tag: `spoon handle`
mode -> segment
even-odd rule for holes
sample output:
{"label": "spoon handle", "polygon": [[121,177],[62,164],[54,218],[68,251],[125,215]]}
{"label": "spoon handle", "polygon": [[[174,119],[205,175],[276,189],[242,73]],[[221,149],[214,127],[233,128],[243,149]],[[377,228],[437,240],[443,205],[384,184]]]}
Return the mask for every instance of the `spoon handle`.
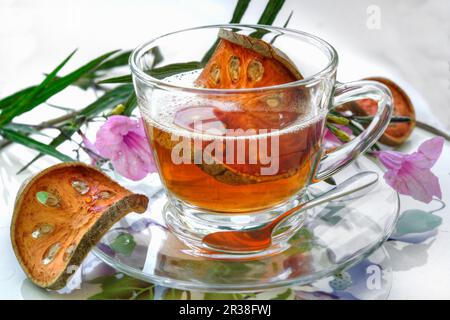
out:
{"label": "spoon handle", "polygon": [[371,185],[377,182],[379,177],[377,173],[372,171],[365,171],[356,174],[339,184],[335,187],[321,194],[314,198],[295,207],[284,213],[276,219],[272,221],[269,225],[273,228],[280,224],[288,218],[292,217],[292,216],[311,208],[338,198],[340,198],[366,188]]}
{"label": "spoon handle", "polygon": [[272,234],[276,227],[286,219],[307,209],[361,190],[377,182],[378,178],[378,174],[370,171],[365,171],[357,174],[346,180],[330,190],[321,194],[315,198],[299,205],[285,212],[269,223],[261,228],[252,229],[243,231],[221,231],[208,234],[203,239],[203,243],[214,250],[224,251],[251,252],[265,249],[271,246]]}
{"label": "spoon handle", "polygon": [[363,189],[377,182],[379,177],[377,173],[372,171],[366,171],[364,172],[360,172],[349,178],[332,189],[328,191],[321,194],[315,198],[305,203],[301,210],[305,210],[313,207],[353,193]]}

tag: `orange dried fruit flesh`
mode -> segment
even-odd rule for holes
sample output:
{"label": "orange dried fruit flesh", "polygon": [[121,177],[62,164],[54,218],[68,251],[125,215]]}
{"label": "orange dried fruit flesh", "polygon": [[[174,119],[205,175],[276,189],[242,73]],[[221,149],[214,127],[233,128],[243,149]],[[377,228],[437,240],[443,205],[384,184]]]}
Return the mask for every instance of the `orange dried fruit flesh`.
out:
{"label": "orange dried fruit flesh", "polygon": [[[286,128],[307,112],[306,93],[299,88],[279,89],[240,93],[220,94],[206,97],[205,101],[192,107],[188,106],[178,111],[175,117],[175,124],[188,130],[194,130],[194,122],[202,118],[203,126],[208,128],[203,133],[214,127],[220,132],[228,129],[243,130],[255,129],[256,134],[262,129],[270,130]],[[199,87],[213,89],[235,89],[267,87],[289,83],[303,78],[294,64],[284,53],[264,41],[222,29],[219,33],[220,41],[210,59],[194,83]],[[278,173],[274,175],[261,175],[261,166],[259,157],[256,164],[249,165],[250,139],[245,139],[245,164],[238,164],[236,152],[233,161],[226,161],[227,154],[226,143],[222,142],[222,155],[214,157],[221,163],[208,164],[204,161],[197,166],[220,182],[237,185],[271,181],[290,176],[297,173],[302,157],[306,158],[307,141],[296,132],[279,136],[280,164]],[[169,148],[173,147],[168,136],[163,132],[155,133],[155,140]],[[203,141],[201,150],[196,150],[193,145],[192,157],[198,152],[203,152],[209,141]],[[268,154],[271,154],[271,144],[268,140]],[[234,150],[238,149],[238,142],[234,141]],[[300,135],[306,137],[309,133],[301,132]],[[208,99],[212,101],[209,105]]]}
{"label": "orange dried fruit flesh", "polygon": [[[267,87],[289,83],[303,78],[292,61],[281,51],[262,40],[221,29],[219,33],[220,41],[212,56],[195,82],[196,86],[214,89],[235,89]],[[298,102],[301,98],[302,92],[297,89],[283,89],[257,93],[229,94],[231,95],[215,98],[226,102],[232,102],[234,110],[214,108],[214,115],[229,129],[279,129],[288,125],[298,118]]]}
{"label": "orange dried fruit flesh", "polygon": [[285,54],[271,45],[262,40],[221,29],[219,33],[220,42],[212,56],[197,79],[196,84],[201,87],[227,89],[242,88],[254,88],[265,87],[292,82],[303,78],[295,66]]}
{"label": "orange dried fruit flesh", "polygon": [[[393,116],[406,116],[410,118],[409,122],[390,123],[388,127],[380,139],[381,143],[391,146],[396,146],[400,145],[408,139],[415,127],[415,111],[412,102],[404,90],[391,80],[379,77],[371,77],[364,80],[371,80],[381,82],[389,88],[393,97],[393,105],[394,109]],[[360,116],[367,116],[376,114],[378,106],[376,100],[367,99],[363,99],[358,101],[346,104],[343,108],[351,110],[353,114]]]}
{"label": "orange dried fruit flesh", "polygon": [[146,196],[134,193],[124,188],[97,169],[81,163],[74,162],[55,165],[44,170],[25,183],[19,191],[16,200],[11,226],[11,238],[13,248],[18,260],[28,277],[38,286],[51,289],[59,289],[65,286],[67,280],[81,263],[90,250],[111,226],[129,212],[144,213],[147,207],[148,200]]}

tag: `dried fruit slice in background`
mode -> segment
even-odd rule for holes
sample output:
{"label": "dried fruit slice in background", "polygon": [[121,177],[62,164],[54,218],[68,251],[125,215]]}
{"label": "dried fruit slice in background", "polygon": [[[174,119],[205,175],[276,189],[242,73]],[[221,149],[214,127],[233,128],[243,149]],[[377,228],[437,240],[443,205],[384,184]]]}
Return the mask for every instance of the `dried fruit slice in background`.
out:
{"label": "dried fruit slice in background", "polygon": [[[406,141],[411,134],[415,126],[415,111],[412,103],[406,92],[395,83],[388,79],[380,77],[371,77],[364,80],[371,80],[381,82],[389,88],[393,97],[394,110],[393,115],[396,116],[406,116],[410,118],[410,122],[395,123],[391,123],[386,130],[380,140],[381,143],[391,146],[397,146]],[[376,112],[378,107],[376,101],[369,99],[363,99],[358,101],[346,104],[344,108],[351,110],[354,115],[361,116],[374,115]]]}
{"label": "dried fruit slice in background", "polygon": [[90,250],[101,238],[104,233],[116,222],[129,212],[136,212],[141,213],[145,211],[148,203],[147,196],[135,194],[122,187],[96,168],[80,163],[63,163],[45,169],[23,185],[17,196],[11,226],[11,240],[17,258],[28,277],[38,286],[53,289],[59,289],[65,286],[67,280],[81,263]]}

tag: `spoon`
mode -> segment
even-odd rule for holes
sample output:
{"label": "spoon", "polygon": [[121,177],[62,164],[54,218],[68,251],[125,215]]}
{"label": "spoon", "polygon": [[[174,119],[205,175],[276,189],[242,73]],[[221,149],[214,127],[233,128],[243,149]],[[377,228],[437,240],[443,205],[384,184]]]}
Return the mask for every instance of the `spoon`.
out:
{"label": "spoon", "polygon": [[264,226],[263,227],[249,230],[227,231],[214,232],[207,235],[202,239],[203,243],[213,250],[234,252],[241,253],[249,253],[266,249],[270,247],[272,243],[272,233],[279,224],[287,218],[293,215],[308,209],[366,188],[378,181],[378,173],[370,171],[365,171],[357,174],[349,178],[340,184],[330,190],[323,193],[314,198],[295,207],[282,214]]}

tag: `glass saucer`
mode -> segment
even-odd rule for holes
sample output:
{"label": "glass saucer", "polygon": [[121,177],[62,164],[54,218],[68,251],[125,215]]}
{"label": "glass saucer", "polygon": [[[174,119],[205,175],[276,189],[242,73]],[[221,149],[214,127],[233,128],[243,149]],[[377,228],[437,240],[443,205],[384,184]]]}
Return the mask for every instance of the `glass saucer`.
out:
{"label": "glass saucer", "polygon": [[[143,214],[130,214],[115,225],[107,232],[93,251],[95,255],[112,267],[130,276],[159,285],[186,290],[211,292],[215,291],[228,292],[252,292],[292,285],[306,285],[337,273],[361,261],[381,246],[391,233],[397,221],[399,210],[399,195],[384,182],[382,170],[369,158],[361,156],[358,160],[334,176],[337,184],[358,172],[369,170],[378,172],[380,176],[379,182],[368,189],[350,195],[317,208],[311,216],[289,241],[289,246],[283,251],[259,259],[229,260],[216,258],[212,255],[201,256],[173,235],[166,226],[163,217],[163,210],[168,200],[156,174],[139,183],[133,183],[123,180],[119,182],[134,191],[147,194],[150,198],[148,211]],[[322,182],[309,187],[308,194],[313,196],[330,188],[328,184]]]}

